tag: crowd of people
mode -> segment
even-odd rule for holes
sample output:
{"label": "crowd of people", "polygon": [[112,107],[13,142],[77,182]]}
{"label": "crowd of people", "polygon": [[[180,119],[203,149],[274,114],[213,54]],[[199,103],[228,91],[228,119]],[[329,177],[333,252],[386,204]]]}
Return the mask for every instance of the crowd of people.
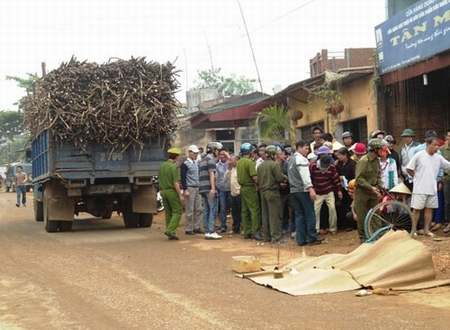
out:
{"label": "crowd of people", "polygon": [[[160,166],[159,177],[165,208],[166,234],[170,240],[179,240],[176,234],[184,206],[185,214],[184,229],[186,235],[202,234],[208,240],[220,240],[223,234],[242,234],[243,238],[274,243],[282,243],[293,237],[299,246],[324,243],[326,234],[337,235],[339,231],[356,231],[361,242],[365,242],[364,222],[367,212],[382,200],[384,191],[392,191],[403,202],[408,204],[419,227],[418,234],[433,236],[433,231],[442,230],[446,233],[450,233],[450,130],[447,131],[445,141],[440,139],[434,130],[427,130],[424,143],[415,142],[415,132],[407,127],[401,135],[403,142],[396,152],[397,141],[394,136],[381,130],[374,131],[369,137],[367,144],[354,141],[352,132],[344,132],[339,142],[329,133],[324,133],[320,127],[314,127],[312,132],[313,140],[300,140],[294,146],[277,143],[256,145],[247,142],[242,144],[239,154],[229,153],[218,140],[208,143],[205,152],[195,145],[188,146],[188,158],[176,167],[181,152],[180,148],[171,148],[168,152],[168,160]],[[231,214],[232,221],[226,221]]]}

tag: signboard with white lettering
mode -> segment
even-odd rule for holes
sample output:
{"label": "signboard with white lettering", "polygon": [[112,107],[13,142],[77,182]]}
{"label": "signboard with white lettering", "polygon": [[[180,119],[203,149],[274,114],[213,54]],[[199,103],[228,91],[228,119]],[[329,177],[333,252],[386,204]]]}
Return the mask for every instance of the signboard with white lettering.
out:
{"label": "signboard with white lettering", "polygon": [[375,36],[379,58],[380,73],[385,73],[416,63],[436,54],[450,49],[450,0],[423,0],[418,2],[379,25],[375,27]]}

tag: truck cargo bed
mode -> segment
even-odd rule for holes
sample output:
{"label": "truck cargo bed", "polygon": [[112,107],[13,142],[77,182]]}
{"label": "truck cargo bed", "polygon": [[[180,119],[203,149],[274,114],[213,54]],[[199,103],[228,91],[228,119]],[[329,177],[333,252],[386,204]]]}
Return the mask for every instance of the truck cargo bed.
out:
{"label": "truck cargo bed", "polygon": [[89,142],[85,148],[77,147],[73,142],[67,141],[53,141],[49,131],[44,131],[36,137],[32,145],[32,163],[33,183],[39,183],[44,182],[52,178],[59,178],[65,180],[87,180],[90,184],[94,184],[96,180],[108,179],[113,180],[121,180],[131,183],[137,178],[141,177],[149,177],[157,174],[160,163],[166,159],[166,154],[164,150],[157,141],[150,141],[142,147],[136,144],[129,146],[125,151],[117,150],[112,150],[111,145],[103,145],[93,142]]}

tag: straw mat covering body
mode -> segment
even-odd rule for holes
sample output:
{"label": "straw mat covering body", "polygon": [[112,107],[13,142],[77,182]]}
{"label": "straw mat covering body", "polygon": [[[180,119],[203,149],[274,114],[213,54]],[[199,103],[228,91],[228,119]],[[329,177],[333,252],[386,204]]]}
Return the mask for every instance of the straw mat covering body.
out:
{"label": "straw mat covering body", "polygon": [[242,275],[259,284],[269,286],[275,289],[295,296],[313,294],[339,292],[371,287],[375,289],[380,288],[402,291],[423,289],[450,284],[450,280],[437,280],[431,253],[425,245],[413,239],[404,231],[390,231],[374,244],[363,244],[349,254],[329,254],[314,258],[299,258],[283,265],[279,268],[284,270],[284,278],[274,280],[273,273],[273,267],[265,267],[265,271]]}

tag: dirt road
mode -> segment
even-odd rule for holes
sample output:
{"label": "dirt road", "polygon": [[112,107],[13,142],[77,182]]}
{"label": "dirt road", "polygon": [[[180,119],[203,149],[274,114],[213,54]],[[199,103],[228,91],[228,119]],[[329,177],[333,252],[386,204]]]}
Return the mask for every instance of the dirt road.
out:
{"label": "dirt road", "polygon": [[[183,229],[179,230],[180,241],[168,241],[164,234],[163,218],[161,214],[156,217],[151,228],[125,229],[120,216],[109,220],[88,219],[77,221],[72,232],[47,234],[42,223],[34,222],[31,197],[27,208],[15,208],[15,193],[0,193],[0,329],[265,329],[447,329],[450,321],[450,287],[445,287],[393,296],[380,296],[356,297],[354,292],[294,297],[257,285],[248,280],[235,277],[231,270],[231,257],[238,255],[254,255],[260,258],[263,264],[274,264],[277,252],[272,245],[261,245],[238,236],[226,237],[220,241],[205,241],[203,235],[185,236]],[[283,246],[280,257],[285,261],[302,254],[313,255],[335,252],[346,253],[357,247],[356,233],[352,232],[330,237],[327,245],[302,248],[292,245]],[[427,242],[437,258],[440,278],[447,278],[449,238],[444,236],[440,242]]]}

